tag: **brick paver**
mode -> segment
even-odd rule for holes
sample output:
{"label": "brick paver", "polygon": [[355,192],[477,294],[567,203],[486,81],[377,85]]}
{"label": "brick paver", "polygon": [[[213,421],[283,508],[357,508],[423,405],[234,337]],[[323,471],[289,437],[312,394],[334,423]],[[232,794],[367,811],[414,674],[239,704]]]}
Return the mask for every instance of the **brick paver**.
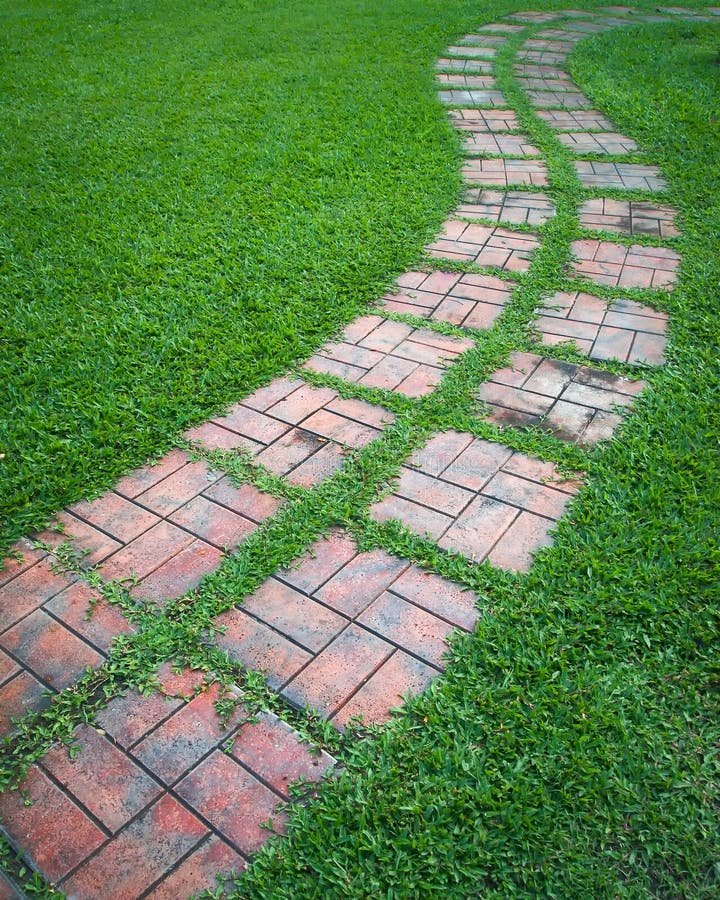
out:
{"label": "brick paver", "polygon": [[543,187],[547,185],[547,168],[545,162],[540,160],[526,160],[494,159],[468,159],[463,166],[462,171],[463,178],[469,183],[490,186],[516,186],[529,185]]}
{"label": "brick paver", "polygon": [[453,121],[454,127],[460,130],[471,131],[479,133],[496,132],[502,132],[519,129],[519,123],[513,110],[495,108],[483,110],[477,109],[448,109],[448,114]]}
{"label": "brick paver", "polygon": [[443,232],[437,240],[426,248],[429,254],[434,257],[470,261],[482,266],[495,267],[509,271],[524,272],[529,268],[532,255],[539,243],[538,235],[522,232],[516,232],[503,228],[469,223],[465,221],[449,220],[443,225]]}
{"label": "brick paver", "polygon": [[360,317],[347,327],[338,341],[326,345],[307,362],[306,367],[314,371],[331,374],[366,387],[392,390],[410,397],[419,397],[431,392],[440,381],[447,365],[472,346],[472,341],[448,337],[422,328],[416,328],[375,315]]}
{"label": "brick paver", "polygon": [[454,89],[442,90],[438,92],[438,98],[444,103],[455,106],[461,106],[474,105],[480,107],[504,107],[507,102],[504,95],[500,91],[488,89],[474,89],[472,90]]}
{"label": "brick paver", "polygon": [[509,135],[501,134],[473,132],[471,136],[466,138],[463,145],[466,152],[489,154],[532,157],[540,155],[540,150],[530,143],[526,135],[518,134]]}
{"label": "brick paver", "polygon": [[485,75],[458,73],[440,73],[436,75],[436,81],[442,88],[461,88],[473,91],[477,89],[483,90],[494,89],[496,85],[496,79],[489,75]]}
{"label": "brick paver", "polygon": [[499,34],[492,35],[485,33],[470,33],[462,37],[459,42],[462,45],[470,45],[486,47],[501,47],[507,42],[507,35]]}
{"label": "brick paver", "polygon": [[565,62],[567,57],[567,52],[559,52],[548,50],[540,50],[526,49],[518,52],[516,59],[522,62],[556,66]]}
{"label": "brick paver", "polygon": [[636,245],[626,246],[609,241],[591,240],[574,241],[570,249],[575,260],[573,267],[577,273],[597,283],[620,287],[630,287],[672,290],[676,282],[680,258],[676,252],[667,248]]}
{"label": "brick paver", "polygon": [[386,295],[383,299],[383,308],[394,311],[476,329],[490,328],[511,297],[513,283],[493,276],[444,272],[411,272],[403,274],[398,280],[399,292]]}
{"label": "brick paver", "polygon": [[609,231],[632,235],[649,235],[660,238],[671,238],[679,235],[679,231],[674,224],[675,210],[671,207],[650,202],[616,200],[608,198],[594,198],[584,202],[579,209],[580,224],[589,229]]}
{"label": "brick paver", "polygon": [[611,131],[613,127],[611,122],[599,112],[594,110],[580,110],[576,111],[564,110],[538,110],[537,115],[546,122],[550,127],[563,132],[574,130],[584,131],[590,129],[605,131]]}
{"label": "brick paver", "polygon": [[483,73],[487,74],[491,73],[493,69],[493,65],[491,61],[453,58],[439,58],[436,64],[436,68],[441,71],[445,71],[469,73]]}
{"label": "brick paver", "polygon": [[456,210],[456,215],[471,218],[483,218],[510,224],[525,224],[533,226],[542,225],[555,214],[555,206],[547,195],[539,192],[501,191],[482,189],[470,189],[465,192],[465,201]]}
{"label": "brick paver", "polygon": [[453,57],[482,58],[487,59],[491,59],[495,57],[497,51],[493,48],[475,47],[464,45],[447,47],[446,55]]}
{"label": "brick paver", "polygon": [[543,344],[554,345],[570,341],[593,359],[604,360],[614,359],[633,364],[660,365],[663,361],[666,343],[667,315],[630,300],[616,300],[609,303],[603,299],[581,292],[557,292],[539,311],[533,327],[542,335]]}
{"label": "brick paver", "polygon": [[[522,74],[522,77],[518,77],[518,83],[523,89],[528,91],[573,92],[579,92],[579,89],[573,81],[559,69],[551,69],[552,75],[548,76],[546,74],[547,67],[535,67],[541,71],[535,74]],[[527,66],[519,68],[530,68]]]}
{"label": "brick paver", "polygon": [[636,151],[639,147],[633,139],[616,132],[567,132],[557,134],[558,139],[569,149],[576,153],[591,153],[622,154]]}
{"label": "brick paver", "polygon": [[532,105],[541,109],[562,109],[583,110],[590,109],[592,104],[588,98],[583,94],[579,92],[567,90],[567,91],[528,90],[527,95],[529,100]]}
{"label": "brick paver", "polygon": [[587,187],[637,189],[655,191],[663,191],[667,189],[667,184],[660,174],[657,166],[628,163],[621,163],[582,161],[576,161],[574,165],[579,178],[582,184]]}
{"label": "brick paver", "polygon": [[429,536],[445,549],[462,553],[475,562],[489,561],[493,566],[525,572],[531,564],[533,553],[550,543],[549,532],[563,513],[569,499],[577,490],[577,483],[561,480],[553,466],[512,451],[506,447],[456,432],[438,434],[406,462],[394,492],[374,505],[370,514],[379,521],[398,520],[416,533]]}
{"label": "brick paver", "polygon": [[446,580],[381,550],[359,552],[350,537],[337,530],[319,541],[296,564],[266,581],[242,606],[218,617],[215,623],[229,627],[218,643],[230,656],[245,665],[254,663],[241,636],[255,620],[284,638],[285,644],[301,649],[305,660],[297,670],[288,670],[277,655],[266,656],[266,675],[289,701],[299,706],[309,705],[343,728],[352,716],[363,714],[366,722],[384,722],[405,693],[421,691],[443,667],[447,638],[455,628],[471,630],[477,618],[474,595]]}
{"label": "brick paver", "polygon": [[591,445],[610,438],[623,417],[615,409],[631,407],[634,397],[644,388],[644,381],[634,381],[591,368],[544,358],[534,354],[517,352],[512,354],[509,366],[495,372],[479,390],[478,397],[489,408],[488,419],[498,425],[520,427],[536,425],[552,432],[561,439]]}
{"label": "brick paver", "polygon": [[177,676],[165,665],[160,673],[161,692],[143,696],[132,690],[127,697],[114,699],[98,717],[102,729],[83,724],[76,729],[73,755],[66,746],[55,746],[33,766],[19,790],[0,794],[0,813],[9,836],[27,854],[40,872],[68,895],[82,900],[101,896],[122,899],[139,896],[152,887],[152,897],[186,897],[214,886],[216,874],[243,870],[249,857],[271,834],[261,826],[271,817],[281,831],[285,815],[277,811],[278,804],[289,801],[289,785],[297,781],[317,782],[335,765],[326,753],[314,754],[293,730],[270,712],[250,721],[241,705],[228,724],[222,725],[213,706],[220,693],[214,684],[192,697],[193,683],[202,684],[202,675],[186,670]]}

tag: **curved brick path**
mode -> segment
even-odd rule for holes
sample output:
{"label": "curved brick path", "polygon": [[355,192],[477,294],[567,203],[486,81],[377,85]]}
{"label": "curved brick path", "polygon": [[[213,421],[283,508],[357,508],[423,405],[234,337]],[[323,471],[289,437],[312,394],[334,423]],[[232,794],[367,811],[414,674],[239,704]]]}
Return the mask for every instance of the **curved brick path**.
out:
{"label": "curved brick path", "polygon": [[[495,83],[495,56],[508,40],[518,39],[512,72],[534,111],[571,155],[579,185],[592,191],[577,212],[586,236],[572,243],[567,283],[548,295],[528,323],[527,340],[475,389],[478,434],[452,429],[433,434],[403,461],[398,479],[368,505],[369,523],[402,523],[411,532],[475,562],[520,573],[528,569],[582,484],[561,476],[556,466],[503,443],[529,427],[551,432],[558,441],[589,447],[610,438],[645,382],[609,372],[604,363],[662,365],[667,319],[650,301],[674,286],[680,259],[667,241],[678,235],[673,211],[663,199],[664,180],[655,166],[622,160],[641,149],[592,106],[562,67],[575,43],[604,29],[698,14],[671,6],[649,16],[624,6],[600,10],[517,13],[462,38],[437,61],[439,96],[464,139],[466,196],[427,251],[429,267],[401,275],[396,288],[295,373],[276,379],[218,418],[186,433],[187,444],[120,481],[112,492],[59,513],[63,534],[51,530],[19,543],[0,576],[0,733],[6,735],[11,760],[16,730],[91,670],[102,676],[122,634],[128,642],[169,608],[220,565],[226,551],[268,531],[333,478],[363,449],[372,451],[416,402],[433,402],[447,372],[475,352],[485,330],[498,327],[542,241],[540,230],[556,212],[546,164]],[[270,833],[261,822],[282,832],[291,782],[316,781],[332,770],[334,759],[309,747],[283,719],[283,710],[312,708],[342,730],[355,715],[382,724],[404,695],[421,691],[443,668],[450,632],[473,629],[479,612],[472,592],[380,547],[362,552],[346,529],[334,527],[319,536],[298,560],[266,577],[241,603],[217,602],[204,623],[215,627],[210,648],[250,671],[262,671],[279,699],[276,716],[245,696],[222,723],[215,709],[221,688],[200,672],[160,665],[155,692],[118,691],[89,724],[75,711],[77,754],[58,744],[41,753],[18,790],[0,796],[4,832],[42,876],[73,898],[185,897],[214,885],[215,874],[241,870]],[[553,359],[554,347],[570,342],[589,362]],[[0,872],[0,899],[22,896]],[[595,295],[599,285],[618,289],[612,297]]]}

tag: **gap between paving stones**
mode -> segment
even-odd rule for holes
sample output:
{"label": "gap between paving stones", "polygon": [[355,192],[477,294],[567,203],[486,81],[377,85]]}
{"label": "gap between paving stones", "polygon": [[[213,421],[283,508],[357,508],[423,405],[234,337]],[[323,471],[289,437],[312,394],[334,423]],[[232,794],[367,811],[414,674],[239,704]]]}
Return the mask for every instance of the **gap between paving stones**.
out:
{"label": "gap between paving stones", "polygon": [[[550,194],[557,203],[559,219],[556,225],[542,226],[543,243],[530,271],[530,277],[519,283],[517,297],[501,318],[500,326],[485,347],[472,350],[449,373],[432,398],[414,405],[446,428],[453,421],[465,421],[475,414],[473,388],[486,379],[511,349],[526,345],[529,340],[527,330],[539,300],[548,290],[546,274],[554,272],[553,287],[558,291],[572,283],[561,261],[563,242],[566,250],[569,241],[562,236],[563,228],[570,221],[579,196],[590,197],[593,193],[576,189],[557,192],[553,183],[553,165],[558,174],[569,175],[571,163],[569,155],[563,155],[549,133],[504,75],[510,77],[508,46],[503,46],[495,57],[500,88],[514,105],[525,111],[520,116],[521,124],[541,150],[550,145],[555,152],[555,162],[550,162]],[[432,569],[452,571],[454,579],[475,585],[479,583],[478,575],[468,561],[438,553],[431,544],[392,523],[384,525],[353,521],[355,516],[338,515],[333,505],[341,502],[340,493],[351,486],[358,473],[369,474],[379,460],[385,465],[381,475],[376,469],[370,480],[356,493],[351,507],[360,508],[377,494],[377,488],[397,474],[405,450],[417,448],[432,429],[409,427],[401,420],[379,439],[378,445],[367,448],[348,460],[345,468],[326,482],[312,489],[305,498],[295,498],[291,515],[295,522],[310,511],[313,525],[306,523],[302,541],[279,559],[295,559],[299,545],[303,550],[329,527],[343,521],[355,526],[357,535],[364,532],[365,540],[383,546],[402,547],[408,558],[428,563]],[[210,613],[206,610],[196,617],[197,609],[193,601],[204,596],[213,596],[212,610],[220,608],[215,591],[223,592],[224,573],[221,569],[206,579],[199,592],[174,602],[167,612],[189,614],[188,623],[206,622]],[[282,525],[274,519],[252,535],[237,555],[224,562],[242,578],[246,587],[263,577],[255,573],[249,578],[243,562],[258,562],[262,548],[252,548],[263,537],[282,531]],[[499,443],[514,435],[479,422],[476,428],[491,440]],[[493,573],[484,586],[501,594],[513,581],[506,576]],[[244,477],[263,479],[264,472],[237,458],[238,466]],[[448,416],[447,405],[455,402],[460,396],[466,411]],[[458,55],[487,57],[495,54],[466,52],[468,47],[453,48]],[[572,449],[556,455],[579,459]],[[273,572],[279,562],[276,557],[266,569]],[[546,282],[542,289],[536,285],[540,277]],[[551,440],[548,445],[560,450],[561,446]],[[519,441],[528,445],[526,432]],[[514,42],[519,45],[521,36],[517,35]]]}

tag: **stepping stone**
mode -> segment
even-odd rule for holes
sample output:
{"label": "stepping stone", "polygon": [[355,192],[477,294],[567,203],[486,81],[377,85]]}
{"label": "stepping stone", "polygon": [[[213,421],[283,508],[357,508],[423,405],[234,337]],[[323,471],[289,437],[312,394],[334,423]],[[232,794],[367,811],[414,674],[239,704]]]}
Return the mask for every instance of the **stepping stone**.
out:
{"label": "stepping stone", "polygon": [[394,491],[370,508],[371,516],[380,522],[398,520],[415,533],[435,540],[441,548],[462,554],[476,563],[486,561],[499,568],[524,572],[531,566],[533,554],[551,543],[551,531],[580,485],[576,482],[562,480],[553,465],[513,451],[507,447],[482,440],[469,434],[451,431],[436,435],[406,462]]}
{"label": "stepping stone", "polygon": [[580,92],[576,84],[568,77],[564,77],[554,76],[550,77],[538,76],[518,77],[518,83],[525,91],[541,91],[553,93],[558,92]]}
{"label": "stepping stone", "polygon": [[561,131],[594,129],[612,131],[612,123],[599,112],[594,110],[572,112],[557,110],[538,110],[538,116],[546,122],[550,127]]}
{"label": "stepping stone", "polygon": [[515,64],[513,67],[515,74],[520,77],[525,77],[540,78],[548,80],[555,80],[567,82],[571,80],[569,76],[565,70],[553,66],[532,64]]}
{"label": "stepping stone", "polygon": [[439,58],[436,64],[437,69],[457,72],[474,73],[490,73],[492,70],[492,63],[488,61],[463,59]]}
{"label": "stepping stone", "polygon": [[546,29],[537,33],[536,38],[546,40],[552,40],[557,39],[563,41],[569,42],[573,44],[585,39],[588,35],[582,31],[567,30],[559,28]]}
{"label": "stepping stone", "polygon": [[497,51],[493,48],[481,47],[464,46],[452,46],[448,47],[446,52],[448,56],[462,57],[467,58],[478,58],[491,59],[495,57]]}
{"label": "stepping stone", "polygon": [[615,359],[632,364],[662,365],[666,346],[667,315],[630,300],[616,300],[609,303],[603,299],[581,292],[557,292],[539,311],[533,326],[541,334],[543,344],[556,345],[570,342],[592,359],[603,360]]}
{"label": "stepping stone", "polygon": [[627,246],[608,241],[582,240],[572,243],[571,251],[576,260],[572,265],[577,273],[597,283],[620,287],[645,288],[659,289],[672,291],[676,282],[680,258],[675,251],[661,247],[649,247],[637,245]]}
{"label": "stepping stone", "polygon": [[638,145],[633,139],[616,132],[601,132],[597,133],[583,132],[575,132],[573,133],[560,133],[556,136],[567,148],[576,153],[595,153],[618,154],[631,153],[637,151]]}
{"label": "stepping stone", "polygon": [[305,368],[322,373],[330,374],[366,387],[390,390],[414,398],[429,394],[441,380],[445,369],[463,353],[473,346],[472,340],[449,337],[423,328],[416,328],[375,315],[358,318],[346,328],[339,341],[327,344],[305,364]]}
{"label": "stepping stone", "polygon": [[574,165],[579,178],[583,186],[590,187],[635,189],[654,191],[666,191],[667,183],[660,175],[660,171],[657,166],[626,163],[596,162],[588,161],[576,161]]}
{"label": "stepping stone", "polygon": [[561,13],[557,12],[540,12],[529,11],[525,12],[519,12],[508,15],[507,18],[517,21],[529,24],[537,24],[552,21],[560,17]]}
{"label": "stepping stone", "polygon": [[568,54],[565,52],[554,52],[547,50],[533,50],[529,49],[519,51],[516,57],[517,60],[521,62],[550,65],[555,66],[565,63]]}
{"label": "stepping stone", "polygon": [[481,133],[492,132],[502,132],[519,129],[519,124],[514,111],[505,109],[488,109],[484,110],[474,109],[452,109],[447,111],[453,122],[454,128]]}
{"label": "stepping stone", "polygon": [[541,108],[576,109],[589,109],[592,105],[589,99],[583,94],[579,92],[558,90],[554,91],[541,91],[529,90],[527,93],[528,99],[533,106]]}
{"label": "stepping stone", "polygon": [[534,38],[526,41],[522,46],[529,49],[556,52],[570,52],[574,47],[574,42],[570,41],[552,40]]}
{"label": "stepping stone", "polygon": [[491,186],[507,186],[530,185],[542,187],[547,185],[547,168],[544,161],[499,159],[470,159],[465,162],[462,169],[463,178],[469,183]]}
{"label": "stepping stone", "polygon": [[507,40],[507,35],[492,35],[475,33],[466,35],[458,42],[462,45],[469,45],[485,47],[498,47],[504,45]]}
{"label": "stepping stone", "polygon": [[598,22],[579,22],[573,23],[573,28],[577,31],[581,31],[590,34],[603,32],[615,27],[606,20],[602,20]]}
{"label": "stepping stone", "polygon": [[478,32],[497,33],[515,33],[524,30],[524,27],[520,25],[515,25],[507,23],[493,23],[484,25],[475,30]]}
{"label": "stepping stone", "polygon": [[466,217],[480,217],[510,224],[525,224],[533,226],[542,225],[555,214],[555,206],[548,196],[542,193],[513,191],[499,191],[483,189],[471,189],[465,192],[465,201],[456,211],[456,215]]}
{"label": "stepping stone", "polygon": [[478,106],[497,107],[505,106],[507,101],[504,96],[500,91],[487,90],[469,90],[454,89],[438,91],[438,96],[441,102],[448,104],[460,106],[469,104]]}
{"label": "stepping stone", "polygon": [[113,896],[138,897],[154,886],[153,896],[185,896],[216,888],[215,873],[238,873],[246,867],[246,856],[256,851],[272,834],[262,826],[272,817],[275,830],[283,832],[286,815],[278,806],[289,801],[288,785],[294,781],[318,782],[336,763],[326,752],[314,755],[298,734],[271,713],[260,713],[252,723],[242,705],[223,727],[214,706],[220,695],[216,683],[194,696],[203,674],[186,670],[176,675],[167,664],[160,669],[161,691],[145,696],[133,691],[112,701],[98,716],[102,731],[85,724],[76,729],[72,758],[66,746],[56,745],[31,767],[19,789],[0,795],[0,809],[9,838],[62,893],[76,897],[106,896],[111,883]]}
{"label": "stepping stone", "polygon": [[444,86],[455,86],[470,89],[478,88],[483,89],[490,89],[495,87],[497,81],[494,77],[487,75],[445,74],[441,74],[436,75],[436,82]]}
{"label": "stepping stone", "polygon": [[525,272],[529,269],[532,255],[539,244],[538,235],[489,226],[474,224],[458,220],[449,220],[444,225],[443,234],[432,244],[424,249],[433,257],[473,262],[481,266],[497,267],[509,271]]}
{"label": "stepping stone", "polygon": [[674,226],[675,210],[671,207],[648,202],[616,200],[608,198],[594,198],[584,202],[580,208],[580,224],[586,228],[616,232],[631,235],[643,234],[665,239],[678,236],[681,232]]}
{"label": "stepping stone", "polygon": [[630,407],[634,398],[646,385],[642,380],[634,381],[591,368],[544,358],[534,354],[517,352],[512,354],[509,366],[494,373],[478,392],[478,398],[489,407],[488,419],[498,425],[517,427],[536,426],[544,430],[549,430],[562,440],[588,445],[609,439],[623,417],[615,409]]}
{"label": "stepping stone", "polygon": [[540,150],[530,143],[528,136],[521,134],[513,135],[482,133],[475,132],[464,141],[464,148],[467,152],[490,153],[502,155],[510,155],[530,157],[540,156]]}
{"label": "stepping stone", "polygon": [[502,312],[512,293],[514,283],[488,275],[466,274],[436,271],[431,273],[419,272],[407,272],[398,279],[399,292],[383,297],[383,309],[417,316],[475,329],[489,329]]}
{"label": "stepping stone", "polygon": [[478,618],[474,594],[445,579],[382,550],[359,552],[351,537],[335,529],[328,536],[316,542],[302,558],[265,581],[243,604],[216,618],[215,624],[227,630],[214,638],[219,647],[243,665],[264,670],[268,681],[294,706],[313,709],[342,730],[353,716],[362,715],[366,723],[384,723],[405,694],[421,692],[444,667],[448,638],[455,630],[472,631]]}

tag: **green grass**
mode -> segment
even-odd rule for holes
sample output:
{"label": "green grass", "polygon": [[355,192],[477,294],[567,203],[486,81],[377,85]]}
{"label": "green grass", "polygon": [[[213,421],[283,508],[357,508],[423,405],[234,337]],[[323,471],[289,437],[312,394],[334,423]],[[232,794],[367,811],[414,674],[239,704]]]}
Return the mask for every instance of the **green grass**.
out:
{"label": "green grass", "polygon": [[[26,723],[0,762],[2,784],[128,684],[147,685],[157,664],[173,655],[233,682],[240,673],[211,646],[211,621],[335,523],[349,528],[364,547],[382,546],[475,589],[483,612],[476,634],[457,640],[448,673],[389,726],[365,741],[361,732],[340,739],[313,717],[290,711],[250,675],[243,685],[259,706],[269,706],[340,756],[345,771],[291,819],[290,837],[268,845],[236,887],[236,897],[617,897],[712,897],[718,895],[718,645],[720,462],[718,454],[720,225],[718,26],[678,23],[593,36],[574,52],[570,71],[595,102],[663,168],[682,227],[683,282],[671,296],[637,292],[672,313],[668,366],[655,374],[618,440],[588,455],[535,430],[501,432],[473,417],[472,392],[513,346],[532,347],[527,327],[540,296],[569,285],[566,267],[581,191],[565,151],[531,109],[512,79],[509,50],[498,54],[498,79],[547,160],[558,214],[542,228],[543,244],[504,316],[451,371],[435,394],[416,403],[395,400],[396,424],[315,491],[289,491],[289,502],[193,593],[155,615],[110,585],[107,595],[136,617],[140,632],[117,643],[106,665]],[[35,367],[4,384],[24,414],[9,422],[5,463],[18,490],[8,518],[8,536],[82,491],[100,487],[145,454],[163,449],[176,429],[241,394],[317,344],[325,333],[373,299],[393,272],[416,263],[424,239],[434,234],[458,187],[457,145],[433,99],[430,73],[435,57],[462,32],[512,9],[409,1],[393,4],[242,5],[252,27],[228,31],[230,3],[174,14],[128,3],[116,23],[104,4],[67,8],[85,32],[46,12],[14,17],[14,48],[40,37],[54,47],[52,76],[27,49],[15,62],[18,100],[3,107],[17,141],[0,143],[19,180],[6,191],[14,209],[20,195],[34,198],[8,228],[13,248],[1,273],[14,287],[19,314],[5,322]],[[462,428],[586,471],[587,486],[549,549],[525,579],[473,564],[393,526],[372,523],[364,511],[407,454],[434,428]],[[280,494],[282,485],[237,454],[221,460],[235,475]],[[62,96],[71,86],[86,102],[72,122]],[[344,392],[389,402],[388,396],[347,385]],[[72,228],[59,216],[76,204]],[[45,142],[29,138],[45,120]]]}

